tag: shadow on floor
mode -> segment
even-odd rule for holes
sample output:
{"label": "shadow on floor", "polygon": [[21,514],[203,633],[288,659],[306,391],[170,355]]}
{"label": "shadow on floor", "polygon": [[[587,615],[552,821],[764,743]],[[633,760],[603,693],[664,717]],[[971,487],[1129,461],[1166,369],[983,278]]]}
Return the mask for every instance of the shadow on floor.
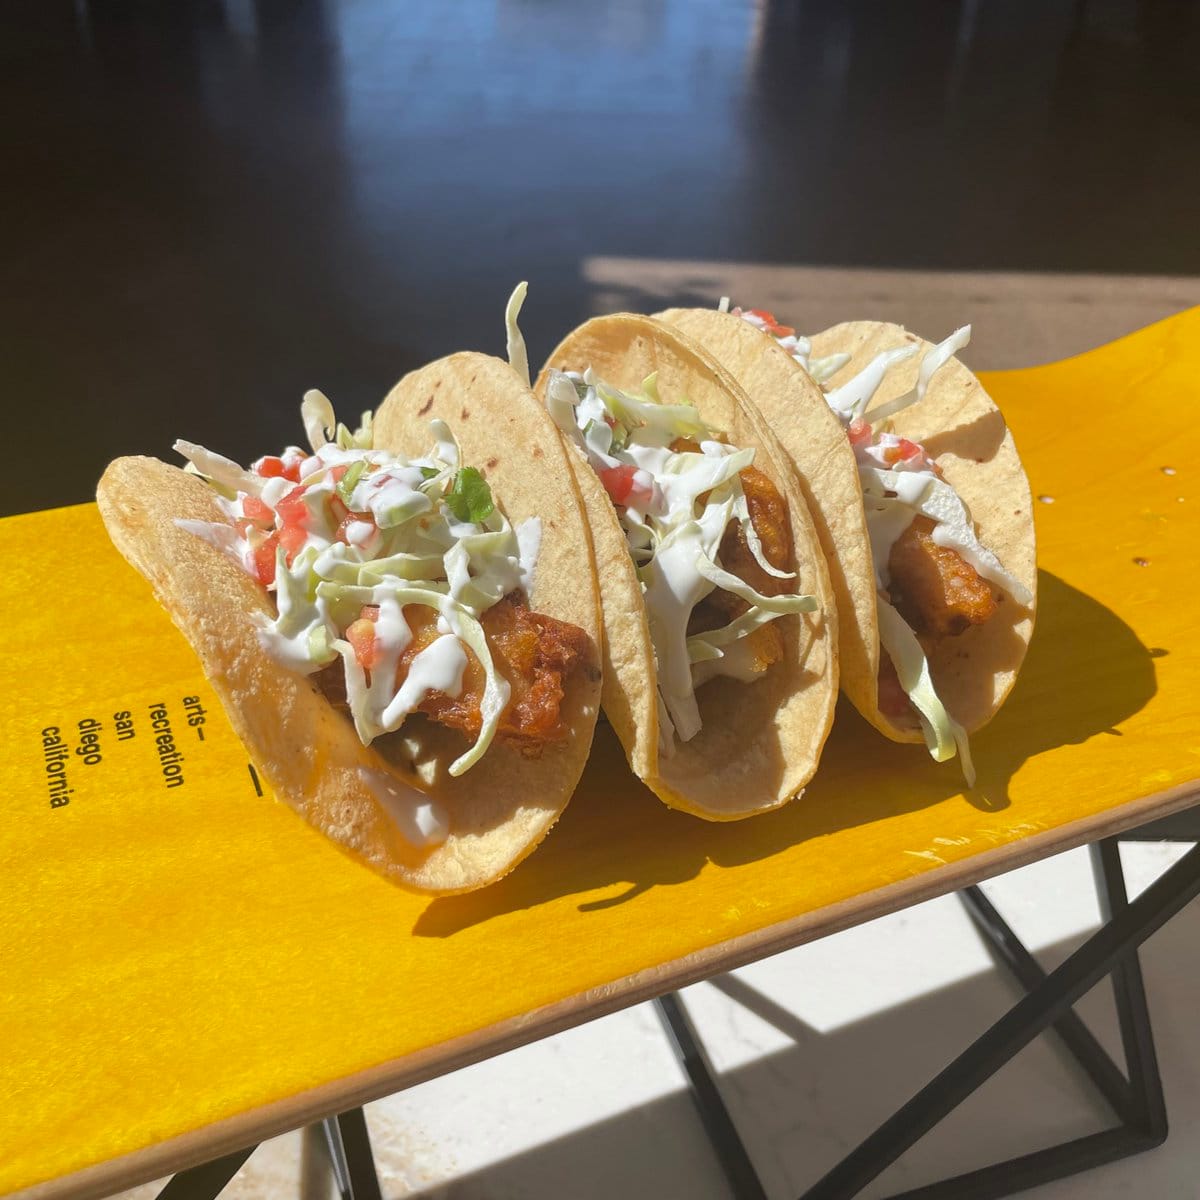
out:
{"label": "shadow on floor", "polygon": [[[770,1197],[798,1196],[1008,1008],[1018,994],[1005,977],[985,973],[824,1034],[734,975],[688,989],[688,1005],[703,1035],[736,1046],[736,1027],[714,1002],[713,988],[791,1038],[792,1047],[720,1075],[723,1092]],[[727,1194],[716,1160],[705,1146],[689,1096],[681,1091],[462,1177],[420,1192],[424,1200],[538,1200],[541,1196],[593,1200],[614,1196],[719,1198]],[[1057,1042],[1043,1036],[1008,1066],[862,1195],[868,1200],[1110,1126],[1114,1119]],[[1187,1081],[1200,1056],[1200,1034],[1188,1015],[1200,978],[1193,950],[1200,931],[1200,910],[1193,907],[1156,935],[1141,952],[1163,1067],[1173,1125],[1179,1131],[1165,1149],[1029,1193],[1044,1200],[1078,1200],[1137,1194],[1161,1200],[1191,1200],[1195,1152],[1185,1145],[1186,1132],[1200,1117],[1200,1097]],[[1079,1010],[1119,1063],[1119,1041],[1106,983],[1085,996]],[[1086,935],[1052,946],[1039,956],[1048,965],[1058,964]],[[386,1167],[386,1128],[379,1122],[374,1137]]]}

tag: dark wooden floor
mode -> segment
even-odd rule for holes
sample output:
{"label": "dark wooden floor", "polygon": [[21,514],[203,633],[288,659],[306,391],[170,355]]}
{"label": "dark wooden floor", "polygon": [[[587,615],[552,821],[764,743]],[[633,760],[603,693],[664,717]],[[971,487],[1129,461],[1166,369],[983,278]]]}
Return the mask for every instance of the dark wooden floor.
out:
{"label": "dark wooden floor", "polygon": [[1064,0],[808,0],[633,0],[550,4],[537,0],[263,0],[79,1],[11,0],[0,12],[0,117],[4,130],[0,331],[9,443],[21,448],[2,475],[1,513],[87,499],[106,460],[123,452],[168,453],[176,435],[246,458],[300,434],[295,408],[305,387],[322,386],[348,414],[375,403],[406,369],[456,348],[502,349],[501,305],[517,278],[533,284],[525,323],[535,358],[593,307],[581,264],[592,257],[678,258],[848,266],[1200,274],[1200,5]]}

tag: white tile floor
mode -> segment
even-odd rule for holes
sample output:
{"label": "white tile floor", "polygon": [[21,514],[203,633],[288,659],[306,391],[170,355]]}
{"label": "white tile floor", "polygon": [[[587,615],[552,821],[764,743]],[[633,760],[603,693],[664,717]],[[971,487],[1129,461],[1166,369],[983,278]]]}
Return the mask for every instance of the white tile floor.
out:
{"label": "white tile floor", "polygon": [[[993,967],[956,900],[949,896],[767,960],[684,993],[770,1198],[795,1197],[1012,1004],[1018,993]],[[730,1195],[651,1008],[643,1005],[372,1104],[366,1110],[385,1196],[453,1200],[604,1200],[612,1196],[723,1200]],[[1174,1135],[1162,1149],[1027,1193],[1031,1200],[1196,1200],[1200,1195],[1200,1022],[1195,1021],[1200,994],[1200,903],[1185,911],[1150,941],[1141,954]],[[1112,1119],[1069,1061],[1047,1040],[1041,1038],[863,1194],[866,1200],[1101,1128]],[[1057,964],[1099,921],[1087,857],[1078,850],[986,884],[987,892],[1046,966]],[[298,1195],[300,1135],[278,1138],[255,1153],[225,1194],[231,1200]],[[1187,848],[1133,843],[1122,852],[1132,892],[1140,891]],[[1111,998],[1103,984],[1079,1008],[1102,1041],[1119,1057]],[[157,1184],[127,1192],[128,1200],[149,1200]]]}

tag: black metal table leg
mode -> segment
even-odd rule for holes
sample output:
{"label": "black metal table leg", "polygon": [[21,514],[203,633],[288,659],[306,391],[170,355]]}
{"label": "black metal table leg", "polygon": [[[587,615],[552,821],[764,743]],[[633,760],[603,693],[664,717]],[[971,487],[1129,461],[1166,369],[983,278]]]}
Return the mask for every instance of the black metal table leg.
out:
{"label": "black metal table leg", "polygon": [[381,1194],[363,1109],[357,1108],[322,1121],[321,1125],[333,1170],[335,1181],[341,1200],[381,1200]]}
{"label": "black metal table leg", "polygon": [[730,1185],[739,1200],[765,1200],[765,1193],[739,1135],[721,1098],[711,1067],[677,993],[669,993],[656,1000],[657,1011],[678,1059],[685,1070],[697,1108]]}
{"label": "black metal table leg", "polygon": [[[964,900],[975,923],[1028,994],[956,1060],[813,1187],[801,1200],[849,1200],[1044,1030],[1053,1026],[1122,1120],[1117,1127],[906,1192],[891,1200],[990,1200],[1157,1146],[1166,1135],[1166,1115],[1136,947],[1200,893],[1200,846],[1193,848],[1132,903],[1127,900],[1115,838],[1092,848],[1102,913],[1107,923],[1051,973],[1045,973],[979,890],[970,888]],[[690,1081],[693,1096],[737,1197],[762,1197],[762,1188],[723,1102],[700,1044],[676,996],[666,996],[658,1004]],[[1106,975],[1112,977],[1129,1076],[1128,1080],[1070,1008]]]}
{"label": "black metal table leg", "polygon": [[[1130,1090],[1135,1100],[1137,1128],[1155,1145],[1160,1144],[1168,1134],[1168,1121],[1139,958],[1135,948],[1118,965],[1112,975],[1113,991],[1126,1061],[1128,1066]],[[1111,839],[1089,847],[1103,919],[1110,920],[1128,909],[1129,903],[1121,864],[1119,842]]]}
{"label": "black metal table leg", "polygon": [[[1125,1123],[1133,1123],[1137,1115],[1137,1106],[1128,1080],[1077,1014],[1070,1008],[1051,1026],[1072,1056],[1084,1070],[1115,1114]],[[1045,983],[1046,973],[978,887],[970,887],[957,894],[971,920],[997,958],[1012,974],[1027,993]]]}
{"label": "black metal table leg", "polygon": [[[327,1119],[313,1128],[321,1131],[340,1200],[382,1200],[363,1109],[357,1108]],[[177,1174],[159,1192],[157,1200],[214,1200],[228,1184],[257,1147],[250,1147]]]}
{"label": "black metal table leg", "polygon": [[1135,1129],[1122,1125],[941,1181],[892,1195],[888,1200],[997,1200],[1056,1179],[1069,1177],[1150,1149],[1154,1145]]}
{"label": "black metal table leg", "polygon": [[341,1129],[335,1116],[321,1120],[320,1128],[323,1135],[336,1190],[339,1200],[352,1200],[352,1187]]}
{"label": "black metal table leg", "polygon": [[352,1200],[381,1200],[381,1193],[364,1112],[360,1106],[338,1116],[337,1121],[341,1129],[352,1190]]}
{"label": "black metal table leg", "polygon": [[[1021,1001],[806,1194],[804,1200],[847,1200],[856,1194],[1113,969],[1125,956],[1200,893],[1200,849],[1197,845],[1051,973],[1045,982]],[[1072,1152],[1056,1158],[1052,1150],[1023,1160],[1037,1167],[1014,1185],[1011,1164],[1005,1164],[1005,1191],[991,1193],[1001,1195],[1072,1173],[1080,1148],[1072,1142]],[[972,1195],[984,1196],[978,1185]],[[946,1183],[942,1195],[951,1194]]]}
{"label": "black metal table leg", "polygon": [[244,1149],[176,1174],[172,1177],[158,1194],[157,1200],[214,1200],[227,1185],[257,1147],[253,1145]]}
{"label": "black metal table leg", "polygon": [[[1051,973],[1045,973],[979,888],[968,888],[960,895],[978,931],[1028,992],[1008,1013],[803,1196],[801,1200],[849,1200],[1043,1031],[1052,1026],[1123,1122],[1120,1126],[896,1195],[891,1200],[991,1200],[1159,1145],[1167,1134],[1167,1118],[1137,948],[1200,892],[1200,844],[1192,849],[1134,901],[1128,901],[1116,838],[1089,847],[1105,925]],[[656,1006],[724,1171],[738,1200],[766,1200],[764,1191],[721,1095],[702,1045],[677,994],[667,994]],[[320,1122],[340,1200],[382,1200],[363,1109],[358,1108]],[[1111,976],[1129,1078],[1122,1073],[1071,1007],[1106,975]],[[159,1200],[214,1200],[253,1152],[253,1146],[176,1175],[159,1193]],[[1144,836],[1173,838],[1179,827],[1164,825]],[[1188,823],[1186,836],[1195,837],[1194,826]]]}
{"label": "black metal table leg", "polygon": [[301,1136],[299,1185],[296,1200],[331,1200],[331,1174],[329,1158],[322,1125],[316,1124],[304,1127]]}

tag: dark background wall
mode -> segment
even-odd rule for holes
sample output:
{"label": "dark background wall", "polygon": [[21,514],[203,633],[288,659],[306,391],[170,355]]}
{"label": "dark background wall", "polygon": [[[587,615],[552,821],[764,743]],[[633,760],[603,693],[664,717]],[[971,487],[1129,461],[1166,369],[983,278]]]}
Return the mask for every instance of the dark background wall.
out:
{"label": "dark background wall", "polygon": [[516,279],[533,285],[524,323],[535,358],[593,309],[583,263],[604,256],[875,267],[1200,274],[1200,6],[1179,2],[919,0],[901,2],[682,0],[558,3],[553,0],[247,0],[16,2],[4,6],[0,58],[5,171],[0,201],[0,328],[9,446],[29,447],[1,474],[0,513],[88,499],[106,460],[124,452],[169,453],[177,435],[246,459],[300,436],[296,405],[304,388],[320,385],[348,415],[376,403],[405,370],[456,348],[502,349],[501,306]]}

